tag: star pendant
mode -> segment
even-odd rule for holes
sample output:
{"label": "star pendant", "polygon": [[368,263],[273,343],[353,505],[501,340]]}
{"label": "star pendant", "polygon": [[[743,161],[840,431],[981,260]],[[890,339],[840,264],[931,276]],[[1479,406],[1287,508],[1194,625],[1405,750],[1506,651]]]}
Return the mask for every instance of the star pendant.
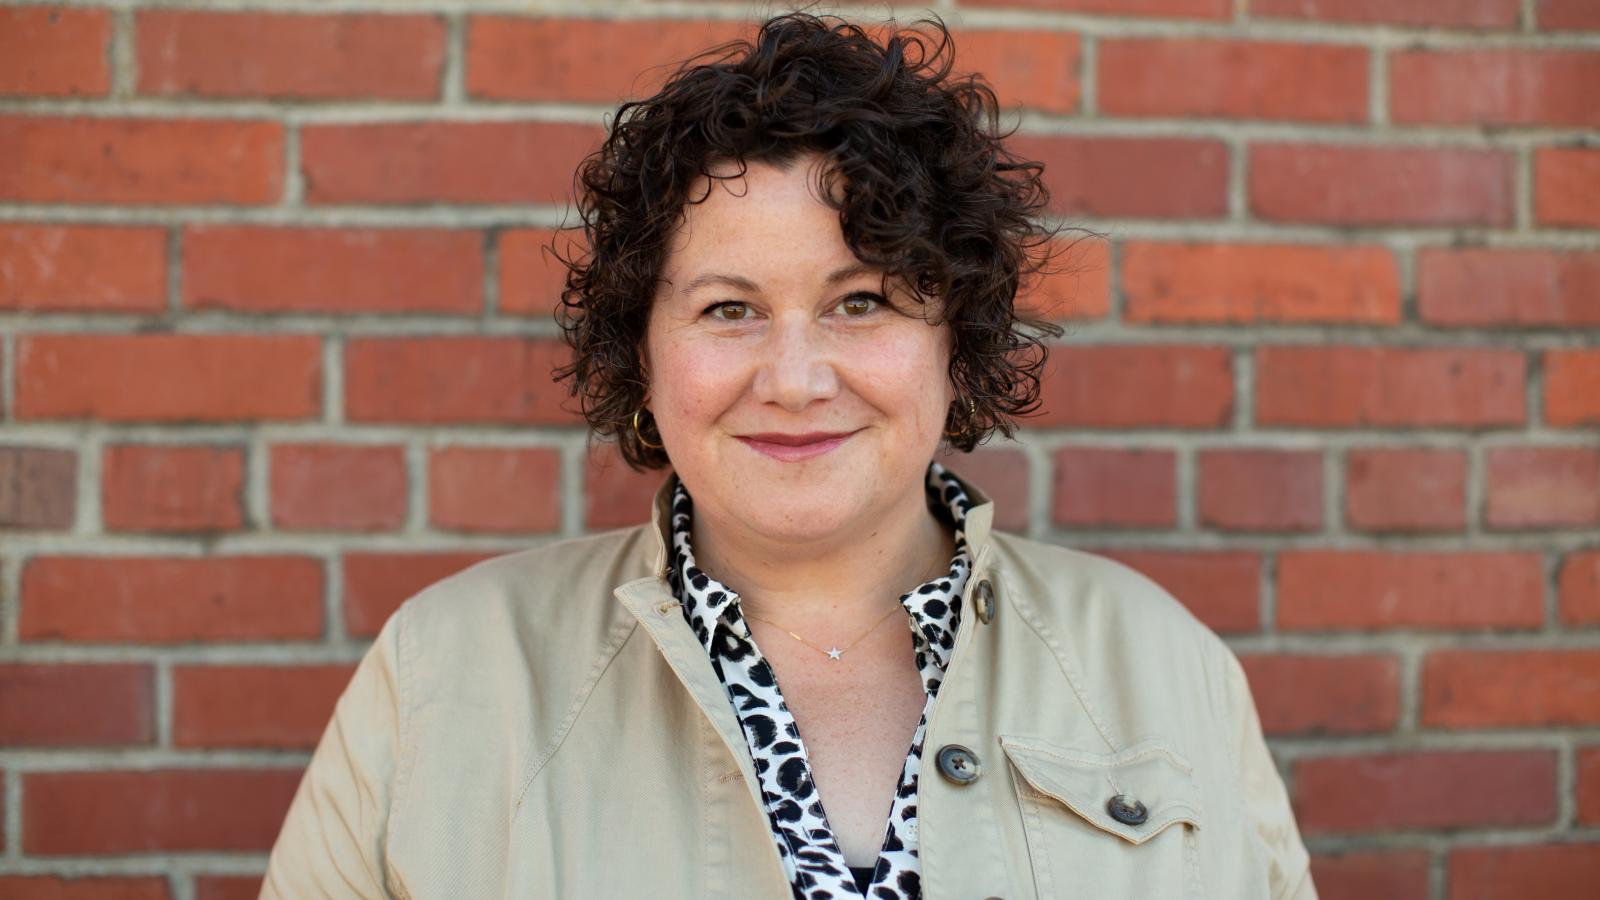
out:
{"label": "star pendant", "polygon": [[833,660],[841,660],[842,651],[836,647],[828,649],[827,653],[828,657]]}

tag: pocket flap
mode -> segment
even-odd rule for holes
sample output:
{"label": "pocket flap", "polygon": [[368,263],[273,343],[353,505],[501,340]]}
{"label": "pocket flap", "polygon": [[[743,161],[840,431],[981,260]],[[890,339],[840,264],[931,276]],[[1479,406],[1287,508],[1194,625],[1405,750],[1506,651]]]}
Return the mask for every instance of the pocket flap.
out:
{"label": "pocket flap", "polygon": [[[998,740],[1018,773],[1033,789],[1058,801],[1096,827],[1139,845],[1175,822],[1184,821],[1198,828],[1201,823],[1199,797],[1190,764],[1159,738],[1145,739],[1115,753],[1097,753],[1057,745],[1027,737],[1001,735]],[[1132,825],[1113,816],[1108,806],[1112,798],[1120,793],[1130,805],[1134,800],[1144,805],[1146,816],[1143,822]]]}

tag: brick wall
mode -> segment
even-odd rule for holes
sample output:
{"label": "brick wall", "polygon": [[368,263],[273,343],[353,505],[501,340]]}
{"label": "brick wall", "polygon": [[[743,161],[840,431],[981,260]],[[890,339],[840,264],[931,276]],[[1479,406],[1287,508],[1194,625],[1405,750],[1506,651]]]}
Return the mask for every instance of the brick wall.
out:
{"label": "brick wall", "polygon": [[[351,667],[391,610],[414,590],[477,559],[639,519],[654,482],[595,454],[547,373],[561,353],[551,315],[560,274],[540,255],[579,159],[620,97],[650,89],[662,64],[740,32],[751,8],[729,3],[610,2],[602,19],[507,2],[145,4],[0,5],[0,897],[252,897],[289,796]],[[1110,235],[1076,247],[1083,274],[1047,283],[1028,300],[1068,324],[1045,384],[1046,407],[1020,440],[953,463],[1001,501],[1000,527],[1118,557],[1164,583],[1240,652],[1329,900],[1571,898],[1600,896],[1600,9],[1594,0],[977,0],[934,5],[956,27],[962,60],[1026,110],[1017,147],[1047,163],[1057,217]]]}

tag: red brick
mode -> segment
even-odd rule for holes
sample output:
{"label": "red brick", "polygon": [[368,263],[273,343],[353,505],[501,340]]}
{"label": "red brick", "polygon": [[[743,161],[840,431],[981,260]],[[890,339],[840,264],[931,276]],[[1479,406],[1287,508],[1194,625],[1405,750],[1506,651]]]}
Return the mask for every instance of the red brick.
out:
{"label": "red brick", "polygon": [[153,668],[148,664],[47,663],[0,663],[0,746],[19,747],[150,744],[154,739],[154,703]]}
{"label": "red brick", "polygon": [[1422,675],[1422,722],[1426,727],[1463,728],[1510,726],[1556,726],[1600,724],[1600,691],[1595,688],[1600,675],[1600,650],[1546,650],[1512,651],[1438,650],[1427,654]]}
{"label": "red brick", "polygon": [[234,530],[244,526],[244,452],[240,447],[132,445],[108,445],[102,460],[101,513],[105,529],[117,531],[169,531],[184,532]]}
{"label": "red brick", "polygon": [[1187,428],[1220,428],[1232,420],[1234,397],[1231,351],[1225,347],[1171,345],[1053,346],[1041,376],[1042,406],[1024,422],[1029,428],[1066,426],[1112,428],[1164,427]]}
{"label": "red brick", "polygon": [[[705,49],[734,39],[754,37],[750,23],[699,19],[626,20],[614,21],[564,17],[476,16],[469,18],[466,37],[466,90],[470,96],[482,98],[613,104],[623,99],[647,97],[657,92],[678,63]],[[628,60],[627,65],[596,64],[600,60]]]}
{"label": "red brick", "polygon": [[485,423],[531,425],[578,425],[583,421],[575,409],[562,408],[568,397],[565,385],[554,381],[551,373],[571,356],[567,347],[558,341],[540,338],[467,336],[449,337],[352,338],[346,343],[345,412],[350,421],[421,423]]}
{"label": "red brick", "polygon": [[1595,99],[1593,85],[1600,82],[1600,53],[1573,50],[1491,49],[1422,49],[1402,50],[1389,54],[1390,115],[1394,122],[1439,124],[1600,126],[1600,105]]}
{"label": "red brick", "polygon": [[1544,357],[1544,390],[1543,399],[1546,424],[1567,427],[1600,424],[1600,350],[1591,349],[1545,350]]}
{"label": "red brick", "polygon": [[1499,826],[1503,827],[1553,824],[1556,813],[1556,753],[1543,750],[1475,751],[1406,752],[1299,759],[1293,766],[1294,804],[1300,829],[1307,837],[1328,834]]}
{"label": "red brick", "polygon": [[330,718],[336,701],[355,669],[353,664],[285,666],[247,665],[177,665],[172,670],[173,698],[172,740],[177,747],[225,747],[314,748]]}
{"label": "red brick", "polygon": [[1079,111],[1081,86],[1078,75],[1081,64],[1081,39],[1076,33],[1044,29],[982,30],[963,29],[956,32],[957,70],[980,73],[994,87],[1000,104],[1009,107],[1019,106],[1047,112],[1068,114]]}
{"label": "red brick", "polygon": [[1249,147],[1248,186],[1251,212],[1265,220],[1350,225],[1511,225],[1513,220],[1512,156],[1509,151],[1411,146],[1332,145],[1260,142]]}
{"label": "red brick", "polygon": [[1169,528],[1177,524],[1176,453],[1170,450],[1085,447],[1061,447],[1054,453],[1052,520],[1056,525],[1085,527],[1092,526]]}
{"label": "red brick", "polygon": [[211,768],[138,771],[60,771],[27,773],[23,777],[23,852],[40,855],[132,853],[136,852],[208,850],[270,850],[303,772],[300,768],[247,770]]}
{"label": "red brick", "polygon": [[1357,46],[1181,37],[1105,39],[1098,44],[1098,106],[1102,113],[1114,116],[1187,116],[1345,123],[1364,122],[1368,117],[1367,75],[1369,50]]}
{"label": "red brick", "polygon": [[1016,308],[1020,314],[1051,320],[1106,318],[1110,309],[1110,243],[1096,235],[1085,235],[1080,238],[1055,240],[1051,245],[1052,258],[1046,270],[1022,282],[1016,300]]}
{"label": "red brick", "polygon": [[190,226],[183,235],[183,302],[186,307],[254,312],[475,314],[482,310],[484,266],[481,234],[462,230],[377,228],[373,229],[281,228],[251,226]]}
{"label": "red brick", "polygon": [[1535,15],[1540,31],[1561,30],[1600,30],[1600,7],[1595,6],[1591,0],[1538,0]]}
{"label": "red brick", "polygon": [[408,501],[408,478],[404,447],[395,445],[277,444],[270,449],[271,518],[275,527],[287,529],[374,531],[396,530],[405,523]]}
{"label": "red brick", "polygon": [[1544,580],[1542,558],[1536,553],[1506,552],[1408,552],[1309,550],[1283,550],[1278,557],[1278,624],[1281,629],[1487,628],[1537,628],[1544,623]]}
{"label": "red brick", "polygon": [[1487,473],[1485,523],[1493,528],[1556,528],[1600,525],[1600,451],[1584,447],[1497,447],[1487,450]]}
{"label": "red brick", "polygon": [[171,900],[166,876],[112,876],[0,875],[0,897],[34,900]]}
{"label": "red brick", "polygon": [[60,530],[72,527],[76,508],[77,455],[73,450],[42,447],[0,447],[0,528]]}
{"label": "red brick", "polygon": [[301,132],[302,171],[306,180],[306,202],[312,204],[354,203],[369,204],[462,203],[539,204],[568,202],[576,165],[601,143],[603,132],[588,124],[534,121],[414,121],[349,124],[305,125]]}
{"label": "red brick", "polygon": [[963,7],[1001,7],[1017,9],[1031,9],[1110,14],[1120,16],[1147,16],[1198,19],[1226,20],[1233,18],[1233,4],[1228,0],[963,0]]}
{"label": "red brick", "polygon": [[1227,146],[1218,140],[1162,137],[1096,137],[1017,134],[1006,143],[1019,156],[1043,163],[1045,184],[1050,193],[1049,211],[1060,216],[1085,216],[1172,219],[1220,218],[1226,215],[1229,156]]}
{"label": "red brick", "polygon": [[260,205],[279,201],[283,192],[284,131],[281,123],[227,118],[173,119],[97,116],[56,117],[50,116],[0,115],[0,157],[8,161],[0,170],[0,199],[36,203],[201,204]]}
{"label": "red brick", "polygon": [[1585,824],[1600,824],[1600,746],[1592,746],[1578,750],[1576,761],[1578,775],[1577,796],[1577,820]]}
{"label": "red brick", "polygon": [[1381,23],[1418,26],[1444,26],[1468,28],[1514,28],[1517,24],[1519,0],[1408,0],[1404,3],[1394,3],[1389,0],[1251,0],[1250,13],[1253,18],[1277,18],[1302,19],[1342,23]]}
{"label": "red brick", "polygon": [[1468,326],[1600,326],[1600,304],[1592,300],[1600,290],[1600,253],[1514,248],[1434,248],[1419,251],[1417,271],[1420,316],[1432,324]]}
{"label": "red brick", "polygon": [[1213,551],[1110,548],[1095,548],[1088,551],[1116,560],[1141,572],[1162,586],[1211,629],[1220,632],[1252,632],[1261,629],[1260,594],[1261,558],[1256,552],[1232,550]]}
{"label": "red brick", "polygon": [[1198,454],[1198,500],[1200,524],[1226,530],[1279,531],[1317,531],[1323,528],[1324,504],[1323,458],[1319,450],[1226,449],[1202,449]]}
{"label": "red brick", "polygon": [[15,417],[19,419],[91,419],[126,422],[140,421],[185,422],[308,419],[321,413],[321,343],[315,335],[207,334],[42,334],[19,336],[17,341]]}
{"label": "red brick", "polygon": [[1567,625],[1600,624],[1600,549],[1571,552],[1563,558],[1558,577],[1558,589],[1560,600],[1560,620]]}
{"label": "red brick", "polygon": [[195,900],[257,900],[261,891],[264,878],[258,875],[216,876],[197,875],[195,879]]}
{"label": "red brick", "polygon": [[54,225],[18,223],[0,226],[0,308],[44,312],[160,312],[166,309],[166,234],[158,228],[84,225]]}
{"label": "red brick", "polygon": [[995,511],[992,528],[1025,534],[1029,529],[1031,497],[1030,465],[1027,457],[1021,450],[987,446],[977,448],[969,453],[947,449],[936,459],[960,476],[968,480],[988,495],[994,503]]}
{"label": "red brick", "polygon": [[593,444],[586,456],[584,495],[585,501],[585,527],[589,529],[604,529],[625,527],[652,520],[651,500],[667,476],[664,471],[655,470],[638,472],[629,467],[615,451],[613,443]]}
{"label": "red brick", "polygon": [[554,249],[559,249],[568,259],[582,255],[582,243],[575,244],[572,233],[560,234],[551,229],[508,229],[500,234],[498,248],[499,270],[499,311],[504,314],[548,317],[555,313],[560,304],[567,270],[554,256]]}
{"label": "red brick", "polygon": [[1124,317],[1131,322],[1322,322],[1392,324],[1401,320],[1401,304],[1398,269],[1392,253],[1384,247],[1271,244],[1175,243],[1133,241],[1122,247],[1121,282],[1125,297]]}
{"label": "red brick", "polygon": [[105,95],[109,91],[111,82],[108,50],[112,29],[109,11],[104,9],[76,9],[37,5],[0,9],[0,95],[69,96]]}
{"label": "red brick", "polygon": [[1449,900],[1524,900],[1529,897],[1544,900],[1587,900],[1600,892],[1600,843],[1572,843],[1568,844],[1477,847],[1457,847],[1450,851],[1448,871]]}
{"label": "red brick", "polygon": [[1466,527],[1467,519],[1466,505],[1467,459],[1462,451],[1421,448],[1368,448],[1351,450],[1346,457],[1345,519],[1351,528],[1362,531],[1458,531]]}
{"label": "red brick", "polygon": [[138,89],[141,93],[206,97],[431,99],[438,97],[445,54],[446,26],[441,17],[382,14],[321,15],[284,13],[139,10],[136,14]]}
{"label": "red brick", "polygon": [[1539,225],[1591,228],[1600,227],[1600,150],[1583,147],[1545,147],[1534,150],[1534,214]]}
{"label": "red brick", "polygon": [[1430,854],[1424,850],[1351,852],[1335,856],[1312,855],[1311,874],[1320,900],[1426,900],[1430,895]]}
{"label": "red brick", "polygon": [[561,454],[557,448],[508,448],[451,446],[432,450],[428,461],[429,521],[435,528],[468,532],[496,532],[515,533],[559,530],[561,522]]}
{"label": "red brick", "polygon": [[19,636],[25,641],[52,640],[158,643],[288,639],[312,639],[322,636],[324,583],[321,563],[312,557],[250,556],[136,558],[129,557],[36,556],[26,560],[21,571]]}
{"label": "red brick", "polygon": [[1263,346],[1256,351],[1256,419],[1262,425],[1324,427],[1485,427],[1522,424],[1525,420],[1525,359],[1518,350],[1349,346]]}
{"label": "red brick", "polygon": [[1248,654],[1241,657],[1266,734],[1352,734],[1391,731],[1398,721],[1400,694],[1398,658],[1387,655],[1314,655],[1286,654]]}
{"label": "red brick", "polygon": [[392,613],[409,597],[433,583],[481,561],[501,554],[497,551],[429,552],[425,553],[349,552],[343,555],[341,563],[344,588],[344,615],[346,631],[354,638],[369,638],[375,636]]}

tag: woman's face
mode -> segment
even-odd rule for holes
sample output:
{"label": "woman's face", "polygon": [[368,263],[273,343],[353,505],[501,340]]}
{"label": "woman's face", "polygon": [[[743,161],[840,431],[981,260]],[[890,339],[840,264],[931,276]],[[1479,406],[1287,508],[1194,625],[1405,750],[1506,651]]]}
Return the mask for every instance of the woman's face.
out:
{"label": "woman's face", "polygon": [[716,180],[705,203],[690,204],[669,249],[643,346],[649,386],[647,402],[673,466],[696,501],[697,514],[774,541],[796,542],[871,532],[889,511],[921,500],[923,472],[939,446],[952,393],[946,371],[952,350],[950,327],[900,289],[887,301],[880,293],[880,272],[863,267],[844,242],[837,213],[812,194],[817,156],[806,156],[786,170],[751,162],[743,179]]}

